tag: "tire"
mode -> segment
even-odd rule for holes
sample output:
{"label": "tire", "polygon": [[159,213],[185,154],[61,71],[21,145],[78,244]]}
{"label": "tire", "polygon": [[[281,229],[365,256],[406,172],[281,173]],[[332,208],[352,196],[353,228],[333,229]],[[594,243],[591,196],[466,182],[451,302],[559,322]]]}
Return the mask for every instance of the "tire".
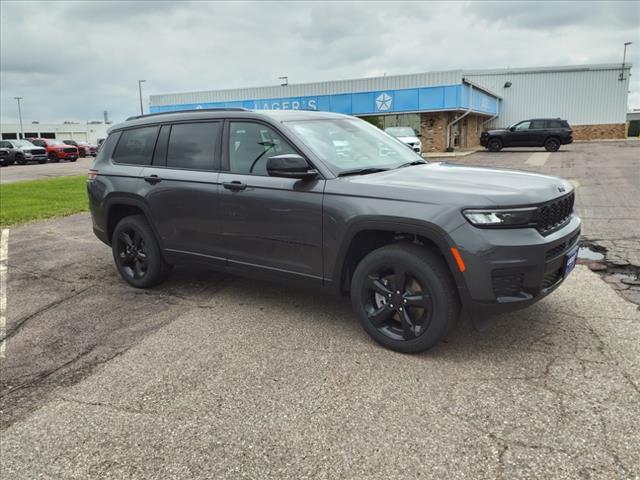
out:
{"label": "tire", "polygon": [[561,145],[559,140],[555,137],[551,137],[545,140],[544,146],[547,152],[555,152],[559,150],[560,146]]}
{"label": "tire", "polygon": [[167,264],[162,255],[160,247],[154,233],[143,215],[135,215],[122,218],[114,230],[112,238],[112,252],[117,269],[123,279],[136,288],[148,288],[163,282],[169,275],[171,271],[171,266]]}
{"label": "tire", "polygon": [[487,144],[487,149],[492,152],[496,152],[500,151],[503,147],[503,145],[502,141],[498,138],[490,138]]}
{"label": "tire", "polygon": [[15,157],[15,162],[19,164],[20,165],[24,165],[27,163],[23,155],[21,154],[16,154]]}
{"label": "tire", "polygon": [[81,158],[85,158],[86,156],[86,152],[83,151],[79,153],[79,157]]}
{"label": "tire", "polygon": [[51,152],[48,154],[48,158],[50,162],[54,163],[58,163],[59,161],[59,159],[55,153]]}
{"label": "tire", "polygon": [[77,158],[73,158],[68,161],[72,162],[76,162],[77,160]]}
{"label": "tire", "polygon": [[9,162],[6,160],[2,159],[1,161],[0,159],[0,167],[4,167],[9,166]]}
{"label": "tire", "polygon": [[[358,265],[352,278],[351,289],[352,306],[362,326],[372,339],[386,348],[404,353],[418,353],[432,348],[444,337],[457,322],[460,310],[460,304],[455,285],[447,266],[441,258],[420,245],[399,243],[380,248],[368,254]],[[400,281],[401,287],[397,286],[399,272],[404,272],[404,281]]]}
{"label": "tire", "polygon": [[40,159],[39,161],[38,159],[38,164],[43,164],[47,163],[47,159]]}

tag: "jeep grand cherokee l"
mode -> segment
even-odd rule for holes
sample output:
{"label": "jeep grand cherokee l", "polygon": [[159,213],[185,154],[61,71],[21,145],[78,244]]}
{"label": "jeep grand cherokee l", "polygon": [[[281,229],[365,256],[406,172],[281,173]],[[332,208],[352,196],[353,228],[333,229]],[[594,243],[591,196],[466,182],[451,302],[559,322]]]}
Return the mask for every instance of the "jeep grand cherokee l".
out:
{"label": "jeep grand cherokee l", "polygon": [[[260,278],[288,280],[342,294],[350,294],[355,312],[366,332],[383,346],[402,352],[421,352],[438,343],[457,320],[462,309],[475,317],[531,305],[558,287],[575,266],[581,221],[573,212],[574,192],[570,182],[535,173],[426,162],[401,143],[363,120],[332,113],[293,111],[249,111],[237,109],[176,112],[135,117],[112,128],[89,173],[87,187],[95,235],[112,248],[114,262],[122,278],[135,287],[148,288],[166,279],[175,263],[193,262],[221,270]],[[337,152],[335,138],[348,143],[351,148]]]}
{"label": "jeep grand cherokee l", "polygon": [[556,119],[532,119],[517,123],[505,129],[490,130],[482,132],[480,140],[481,145],[485,147],[490,151],[499,151],[504,147],[543,147],[548,151],[553,152],[558,151],[561,145],[569,144],[573,142],[573,131],[566,120]]}

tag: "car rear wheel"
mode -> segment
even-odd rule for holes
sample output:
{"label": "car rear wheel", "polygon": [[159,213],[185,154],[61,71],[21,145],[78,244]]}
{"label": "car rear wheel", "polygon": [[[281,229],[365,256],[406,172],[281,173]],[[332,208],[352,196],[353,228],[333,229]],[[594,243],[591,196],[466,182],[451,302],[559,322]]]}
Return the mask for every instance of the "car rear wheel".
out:
{"label": "car rear wheel", "polygon": [[500,151],[503,147],[502,141],[497,138],[493,138],[488,141],[487,147],[490,152],[496,152]]}
{"label": "car rear wheel", "polygon": [[24,156],[21,154],[17,153],[15,156],[15,161],[20,165],[24,165],[27,163]]}
{"label": "car rear wheel", "polygon": [[59,159],[55,153],[51,152],[48,154],[48,158],[50,162],[55,163],[59,162]]}
{"label": "car rear wheel", "polygon": [[560,146],[560,142],[558,139],[551,137],[553,138],[548,138],[545,142],[544,146],[546,150],[547,151],[551,152],[555,152],[559,150]]}
{"label": "car rear wheel", "polygon": [[351,290],[352,305],[363,328],[374,340],[386,348],[405,353],[415,353],[424,351],[434,346],[446,335],[458,319],[460,307],[454,283],[447,267],[441,258],[420,245],[402,243],[383,247],[368,254],[358,265],[352,279]]}
{"label": "car rear wheel", "polygon": [[171,271],[171,266],[167,264],[162,255],[159,244],[145,217],[140,214],[123,218],[117,225],[113,233],[112,242],[112,250],[117,269],[123,279],[136,288],[148,288],[163,282],[169,275]]}

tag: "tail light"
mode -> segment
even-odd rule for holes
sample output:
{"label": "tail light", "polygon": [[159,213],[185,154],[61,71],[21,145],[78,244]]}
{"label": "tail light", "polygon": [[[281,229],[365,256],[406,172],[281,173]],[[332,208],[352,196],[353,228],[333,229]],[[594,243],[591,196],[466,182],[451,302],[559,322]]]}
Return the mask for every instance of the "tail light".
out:
{"label": "tail light", "polygon": [[95,180],[99,173],[98,170],[94,169],[90,169],[88,173],[88,180],[91,181]]}

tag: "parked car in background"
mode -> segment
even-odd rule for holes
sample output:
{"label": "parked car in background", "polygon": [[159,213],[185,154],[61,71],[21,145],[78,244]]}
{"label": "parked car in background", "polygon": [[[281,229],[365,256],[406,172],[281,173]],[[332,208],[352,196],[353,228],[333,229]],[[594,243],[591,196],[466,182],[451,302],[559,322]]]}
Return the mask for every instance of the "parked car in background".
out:
{"label": "parked car in background", "polygon": [[[564,179],[530,172],[475,167],[427,161],[365,120],[333,113],[304,111],[209,110],[142,115],[110,128],[109,135],[88,173],[87,188],[95,235],[110,247],[119,275],[134,288],[150,288],[168,278],[172,265],[191,261],[233,273],[261,278],[287,280],[340,294],[350,294],[354,310],[366,333],[385,347],[403,352],[421,352],[441,341],[460,316],[460,309],[475,317],[527,307],[559,288],[575,266],[579,245],[581,220],[573,212],[574,186]],[[249,296],[257,285],[246,283]]]}
{"label": "parked car in background", "polygon": [[23,165],[29,162],[37,162],[42,164],[47,162],[47,153],[45,149],[35,145],[29,141],[20,139],[21,140],[0,140],[0,148],[6,148],[9,152],[8,164],[16,163]]}
{"label": "parked car in background", "polygon": [[6,148],[0,147],[0,167],[10,166],[13,162],[9,161],[10,154],[10,150]]}
{"label": "parked car in background", "polygon": [[79,155],[77,147],[67,144],[60,140],[54,139],[34,138],[28,140],[34,144],[34,145],[42,147],[46,149],[48,159],[52,162],[58,162],[61,160],[67,160],[72,162],[76,161]]}
{"label": "parked car in background", "polygon": [[505,129],[499,129],[486,131],[482,132],[480,139],[480,144],[490,151],[496,152],[505,147],[543,147],[548,151],[553,152],[558,151],[561,145],[569,144],[573,142],[572,129],[566,120],[557,119],[532,119],[519,122]]}
{"label": "parked car in background", "polygon": [[404,143],[417,153],[421,155],[421,142],[418,137],[417,133],[410,127],[405,127],[399,126],[397,127],[389,127],[384,129],[385,132],[399,140]]}
{"label": "parked car in background", "polygon": [[64,143],[70,145],[74,146],[78,149],[80,158],[83,158],[87,156],[95,156],[96,152],[96,146],[91,145],[87,142],[82,141],[78,142],[74,140],[63,140]]}

